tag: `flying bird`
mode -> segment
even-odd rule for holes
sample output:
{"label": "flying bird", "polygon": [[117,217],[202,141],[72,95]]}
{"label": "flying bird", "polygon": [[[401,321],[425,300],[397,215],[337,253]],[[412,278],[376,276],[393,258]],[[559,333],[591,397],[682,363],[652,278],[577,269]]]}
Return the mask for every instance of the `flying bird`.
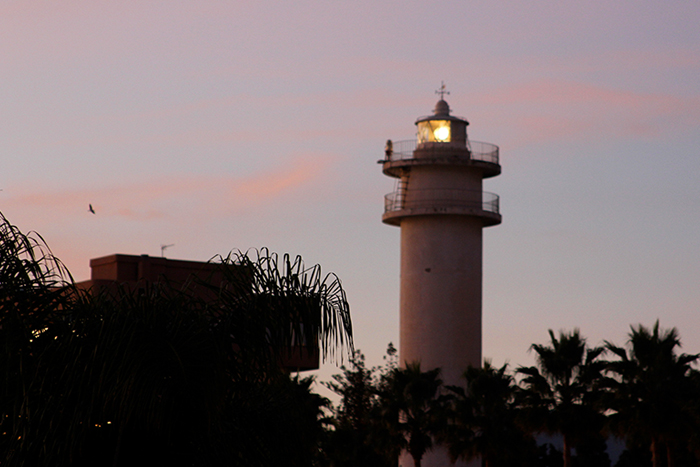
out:
{"label": "flying bird", "polygon": [[94,209],[92,205],[93,204],[89,204],[89,208],[88,211],[93,214],[96,214]]}

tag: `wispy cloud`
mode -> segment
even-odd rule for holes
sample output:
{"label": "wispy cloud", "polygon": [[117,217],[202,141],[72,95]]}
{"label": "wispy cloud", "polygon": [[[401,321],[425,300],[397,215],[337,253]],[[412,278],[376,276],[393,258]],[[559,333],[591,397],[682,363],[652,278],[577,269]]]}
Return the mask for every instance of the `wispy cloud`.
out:
{"label": "wispy cloud", "polygon": [[4,205],[8,208],[41,211],[51,216],[66,216],[90,215],[87,211],[89,202],[93,205],[99,216],[124,218],[141,221],[165,219],[185,210],[197,211],[204,209],[210,214],[214,212],[229,212],[278,201],[278,197],[292,196],[300,189],[311,186],[325,174],[335,158],[327,153],[293,157],[287,165],[245,177],[230,175],[207,176],[203,175],[183,176],[165,179],[145,180],[103,187],[74,190],[35,190],[22,185],[9,185],[5,191]]}
{"label": "wispy cloud", "polygon": [[619,138],[655,138],[670,131],[680,131],[695,130],[700,124],[700,96],[690,98],[669,94],[640,92],[576,82],[549,80],[543,80],[522,85],[503,88],[495,92],[478,96],[478,103],[495,119],[497,114],[516,130],[512,136],[514,145],[533,144],[569,138],[575,140],[594,136],[598,138],[614,137]]}

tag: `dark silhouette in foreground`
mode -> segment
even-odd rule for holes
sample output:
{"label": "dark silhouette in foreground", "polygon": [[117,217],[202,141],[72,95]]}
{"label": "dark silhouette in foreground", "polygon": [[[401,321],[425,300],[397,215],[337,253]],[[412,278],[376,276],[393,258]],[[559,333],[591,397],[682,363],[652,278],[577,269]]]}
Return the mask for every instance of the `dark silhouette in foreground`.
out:
{"label": "dark silhouette in foreground", "polygon": [[318,447],[323,430],[321,411],[328,401],[310,391],[311,379],[292,378],[280,367],[280,360],[300,342],[322,346],[323,353],[331,357],[345,346],[352,348],[350,317],[344,293],[335,275],[321,276],[319,267],[306,269],[301,262],[263,252],[256,257],[238,253],[219,259],[225,281],[213,284],[199,278],[177,288],[165,281],[134,287],[117,286],[98,291],[76,289],[71,276],[37,234],[25,235],[0,216],[0,369],[2,373],[0,407],[0,454],[3,466],[111,466],[154,465],[187,466],[237,465],[263,466],[282,465],[309,466],[319,457]]}

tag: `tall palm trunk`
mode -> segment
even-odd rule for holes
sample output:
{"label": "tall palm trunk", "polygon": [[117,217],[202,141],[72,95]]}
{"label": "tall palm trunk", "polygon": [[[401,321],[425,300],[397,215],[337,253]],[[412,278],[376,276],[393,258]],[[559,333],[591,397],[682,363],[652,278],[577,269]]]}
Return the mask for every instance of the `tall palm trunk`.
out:
{"label": "tall palm trunk", "polygon": [[656,437],[652,437],[650,447],[652,459],[652,467],[659,467],[660,453],[660,448],[658,439]]}
{"label": "tall palm trunk", "polygon": [[569,438],[570,437],[565,434],[563,436],[563,467],[570,467],[571,465],[571,447]]}

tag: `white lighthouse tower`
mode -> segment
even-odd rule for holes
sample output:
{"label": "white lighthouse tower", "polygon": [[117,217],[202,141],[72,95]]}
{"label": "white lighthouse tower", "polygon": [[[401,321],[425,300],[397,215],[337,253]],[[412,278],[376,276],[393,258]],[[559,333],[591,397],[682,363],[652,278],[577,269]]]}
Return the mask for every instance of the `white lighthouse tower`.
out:
{"label": "white lighthouse tower", "polygon": [[[501,223],[498,195],[482,191],[482,179],[500,175],[499,148],[492,144],[467,140],[467,120],[452,115],[444,97],[446,93],[444,83],[438,93],[440,97],[431,116],[417,119],[417,139],[397,142],[387,141],[385,159],[381,160],[384,174],[397,179],[396,190],[385,197],[384,223],[399,226],[401,230],[400,300],[400,336],[399,357],[402,362],[420,362],[423,371],[440,367],[444,384],[458,385],[463,383],[461,376],[468,366],[482,366],[482,229]],[[426,453],[423,463],[425,467],[451,466],[444,449]],[[409,455],[404,455],[400,461],[403,466],[412,465]]]}
{"label": "white lighthouse tower", "polygon": [[452,115],[444,98],[444,84],[437,93],[441,95],[432,115],[417,119],[417,140],[388,142],[382,163],[384,174],[398,179],[396,190],[385,197],[384,223],[399,226],[401,231],[400,302],[400,341],[399,356],[402,362],[420,362],[424,371],[440,366],[445,384],[460,384],[462,374],[468,365],[481,366],[482,330],[482,229],[501,223],[498,195],[482,191],[482,179],[500,175],[499,148],[492,144],[467,140],[467,120]]}

